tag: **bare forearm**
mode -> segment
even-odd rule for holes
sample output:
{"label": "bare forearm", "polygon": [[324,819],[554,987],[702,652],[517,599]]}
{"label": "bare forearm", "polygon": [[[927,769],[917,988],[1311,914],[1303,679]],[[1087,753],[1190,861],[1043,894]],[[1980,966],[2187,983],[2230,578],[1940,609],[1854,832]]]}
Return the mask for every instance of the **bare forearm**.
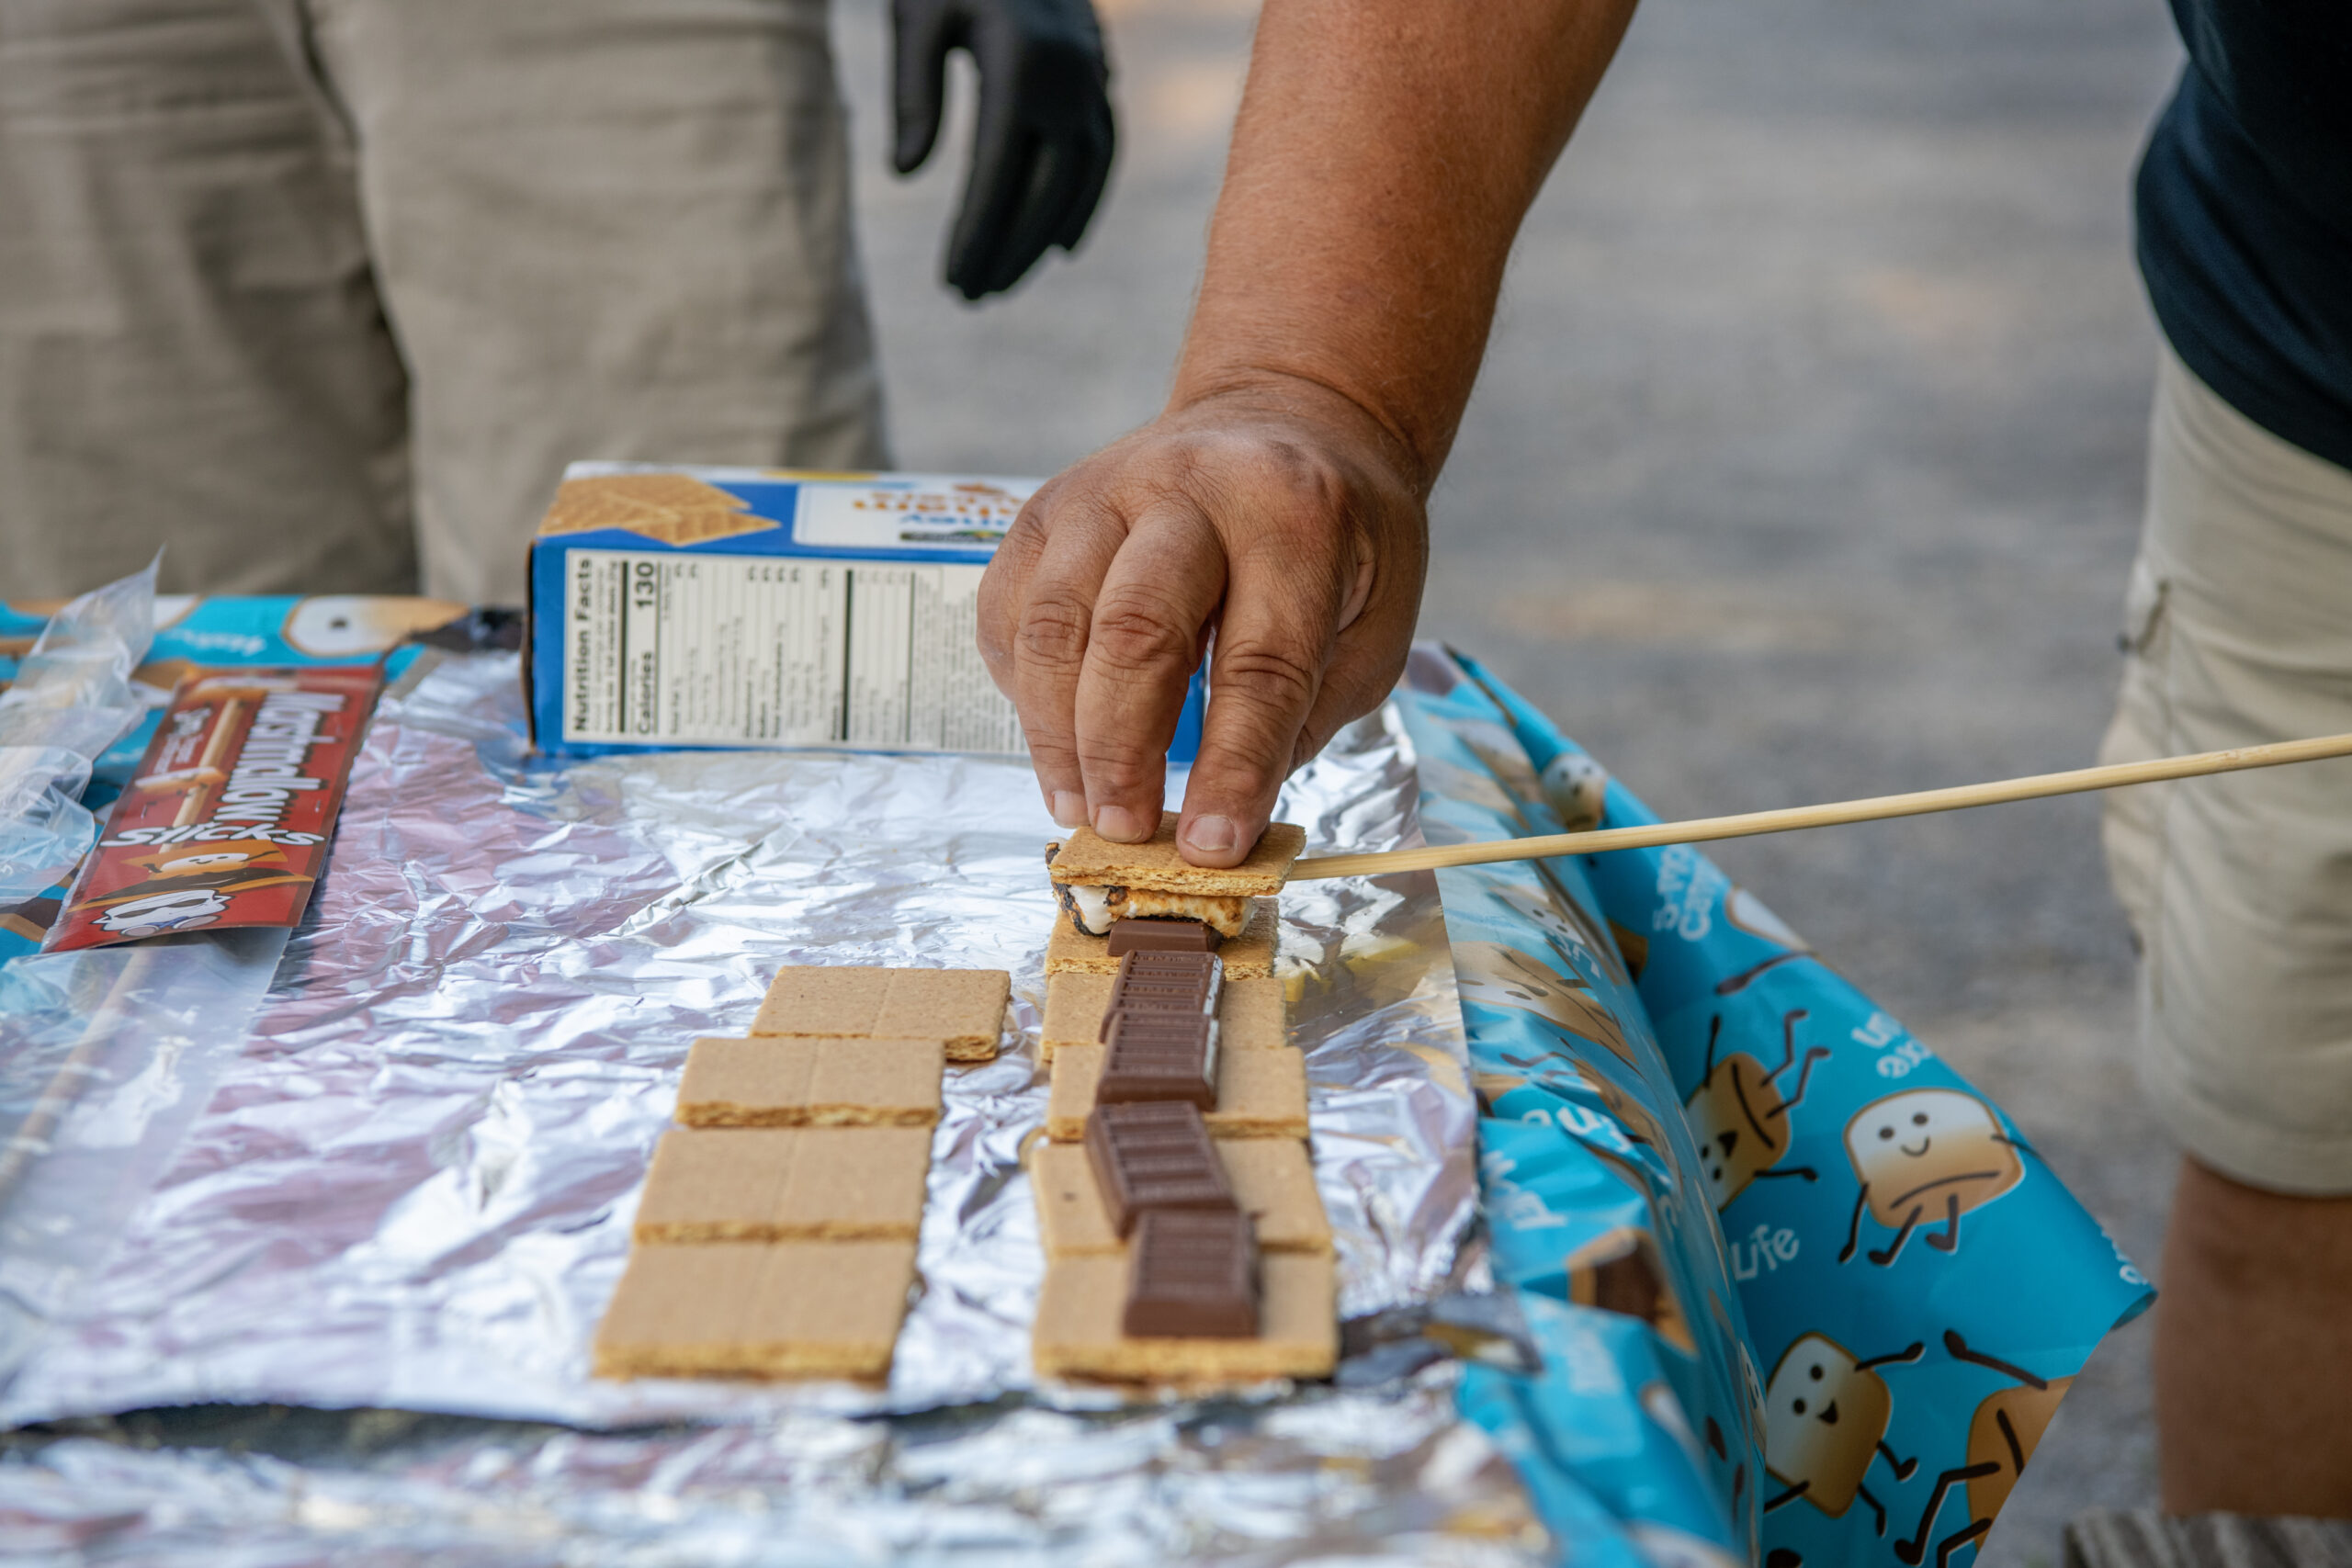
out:
{"label": "bare forearm", "polygon": [[1515,231],[1620,39],[1634,0],[1267,0],[1196,310],[1168,409],[1153,423],[1048,482],[1018,516],[981,584],[979,644],[998,683],[1015,697],[1045,801],[1057,820],[1125,841],[1148,836],[1159,820],[1165,763],[1191,671],[1209,649],[1211,700],[1186,794],[1179,845],[1195,864],[1234,865],[1259,838],[1285,774],[1390,690],[1406,660],[1426,565],[1428,499],[1474,382]]}
{"label": "bare forearm", "polygon": [[1270,0],[1263,13],[1193,323],[1174,386],[1171,409],[1238,391],[1279,395],[1285,380],[1317,384],[1363,409],[1402,447],[1425,491],[1443,460],[1476,377],[1514,233],[1621,39],[1634,0]]}

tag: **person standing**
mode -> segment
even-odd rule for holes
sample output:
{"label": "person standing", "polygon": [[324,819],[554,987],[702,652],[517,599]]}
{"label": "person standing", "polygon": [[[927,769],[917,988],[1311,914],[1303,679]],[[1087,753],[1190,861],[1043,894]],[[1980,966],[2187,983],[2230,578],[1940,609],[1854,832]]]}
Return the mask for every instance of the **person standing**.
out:
{"label": "person standing", "polygon": [[[1236,864],[1263,830],[1283,777],[1395,684],[1413,633],[1428,547],[1427,502],[1474,383],[1514,233],[1623,34],[1630,0],[1269,0],[1261,21],[1193,318],[1162,414],[1049,481],[1018,518],[983,583],[979,643],[998,683],[1017,704],[1046,805],[1057,821],[1134,841],[1157,825],[1167,746],[1191,671],[1206,657],[1212,695],[1177,839],[1195,864]],[[2156,393],[2146,537],[2131,587],[2130,667],[2107,755],[2123,758],[2352,730],[2352,17],[2336,0],[2173,0],[2190,60],[2140,175],[2141,259],[2170,348]],[[2107,832],[2116,883],[2144,944],[2143,1071],[2158,1111],[2186,1148],[2157,1310],[2156,1375],[2164,1503],[2172,1510],[2352,1516],[2352,762],[2187,781],[2113,797]]]}
{"label": "person standing", "polygon": [[[887,464],[882,391],[852,228],[845,116],[835,81],[825,0],[12,0],[0,14],[0,593],[62,596],[139,568],[164,545],[163,583],[175,592],[424,592],[468,603],[521,603],[525,546],[567,460],[593,457],[863,469]],[[925,160],[939,129],[945,54],[967,49],[980,66],[974,163],[945,259],[947,280],[969,299],[1011,288],[1049,245],[1075,246],[1100,196],[1114,148],[1104,51],[1089,0],[896,0],[898,168]]]}
{"label": "person standing", "polygon": [[[2143,536],[2126,592],[2126,677],[2102,759],[2119,761],[2352,730],[2352,10],[2323,0],[2172,0],[2189,60],[2144,152],[2136,186],[2139,262],[2164,339],[2152,420]],[[2352,1517],[2352,767],[2327,762],[2111,794],[2105,802],[2105,847],[2140,952],[2141,1077],[2160,1119],[2184,1148],[2163,1264],[2155,1358],[2161,1492],[2170,1510]]]}

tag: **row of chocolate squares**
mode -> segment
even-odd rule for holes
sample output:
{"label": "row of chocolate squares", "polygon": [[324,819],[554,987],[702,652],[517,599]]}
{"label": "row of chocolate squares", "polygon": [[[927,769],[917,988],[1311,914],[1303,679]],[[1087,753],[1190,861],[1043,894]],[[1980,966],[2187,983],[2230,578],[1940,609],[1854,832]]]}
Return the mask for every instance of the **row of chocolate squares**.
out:
{"label": "row of chocolate squares", "polygon": [[1215,953],[1141,948],[1123,953],[1098,1034],[1107,1050],[1096,1096],[1099,1104],[1183,1101],[1203,1111],[1216,1105],[1219,1007],[1223,966]]}
{"label": "row of chocolate squares", "polygon": [[1100,1103],[1089,1115],[1083,1145],[1106,1217],[1118,1236],[1130,1241],[1130,1265],[1121,1331],[1132,1337],[1250,1338],[1259,1334],[1259,1267],[1252,1221],[1238,1203],[1197,1106],[1184,1100]]}

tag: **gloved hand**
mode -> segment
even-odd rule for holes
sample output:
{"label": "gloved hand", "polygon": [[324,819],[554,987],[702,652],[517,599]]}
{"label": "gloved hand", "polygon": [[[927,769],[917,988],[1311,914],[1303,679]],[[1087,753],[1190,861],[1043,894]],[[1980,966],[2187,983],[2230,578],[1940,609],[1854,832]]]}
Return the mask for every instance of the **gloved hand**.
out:
{"label": "gloved hand", "polygon": [[979,96],[971,170],[949,240],[944,279],[969,301],[1012,288],[1052,243],[1071,250],[1082,235],[1110,172],[1114,140],[1102,40],[1090,0],[894,0],[896,170],[904,175],[924,164],[936,141],[942,113],[946,55],[954,48],[967,49],[978,67]]}

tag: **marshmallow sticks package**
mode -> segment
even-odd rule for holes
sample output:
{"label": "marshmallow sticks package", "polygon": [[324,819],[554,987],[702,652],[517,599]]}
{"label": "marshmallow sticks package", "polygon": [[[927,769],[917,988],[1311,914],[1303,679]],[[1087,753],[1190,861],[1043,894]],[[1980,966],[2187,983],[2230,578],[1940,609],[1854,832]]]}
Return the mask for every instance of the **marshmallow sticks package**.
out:
{"label": "marshmallow sticks package", "polygon": [[[1695,850],[1671,847],[1439,872],[1481,1106],[1482,1173],[1498,1274],[1523,1292],[1570,1303],[1529,1313],[1550,1359],[1569,1351],[1575,1383],[1478,1370],[1463,1387],[1463,1409],[1548,1475],[1531,1489],[1599,1500],[1645,1547],[1711,1545],[1784,1568],[1964,1562],[1984,1538],[2074,1377],[2107,1332],[2147,1307],[2153,1292],[2002,1113]],[[1421,765],[1423,830],[1433,844],[1548,832],[1606,776],[1539,713],[1470,660],[1427,646],[1417,650],[1398,701]],[[1671,1452],[1651,1427],[1675,1437],[1710,1488],[1660,1487],[1642,1455]],[[1627,790],[1607,784],[1604,827],[1657,821]]]}
{"label": "marshmallow sticks package", "polygon": [[192,676],[179,687],[154,733],[145,758],[116,805],[94,853],[86,859],[45,947],[61,952],[191,930],[293,926],[299,923],[326,858],[348,774],[381,685],[382,669],[373,665],[220,671]]}

